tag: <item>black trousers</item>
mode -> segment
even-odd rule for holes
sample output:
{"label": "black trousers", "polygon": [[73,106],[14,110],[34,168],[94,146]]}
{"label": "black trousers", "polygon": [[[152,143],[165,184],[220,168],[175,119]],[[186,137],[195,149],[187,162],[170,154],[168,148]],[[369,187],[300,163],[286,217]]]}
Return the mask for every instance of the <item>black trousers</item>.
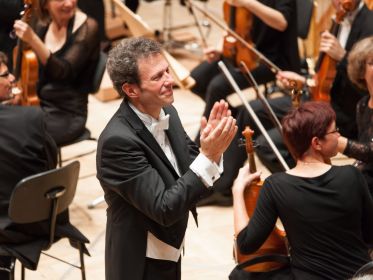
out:
{"label": "black trousers", "polygon": [[181,278],[181,259],[180,257],[178,262],[176,262],[146,258],[144,275],[143,280],[160,280],[169,279],[180,280]]}

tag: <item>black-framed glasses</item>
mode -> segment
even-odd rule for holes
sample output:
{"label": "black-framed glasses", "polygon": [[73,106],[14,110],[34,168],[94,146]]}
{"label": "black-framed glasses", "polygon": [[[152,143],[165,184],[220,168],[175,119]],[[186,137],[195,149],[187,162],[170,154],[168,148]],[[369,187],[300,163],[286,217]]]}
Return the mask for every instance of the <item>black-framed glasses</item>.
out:
{"label": "black-framed glasses", "polygon": [[325,133],[325,135],[336,133],[339,133],[339,128],[337,127],[336,126],[335,130]]}
{"label": "black-framed glasses", "polygon": [[10,74],[10,73],[8,70],[6,71],[5,72],[0,74],[0,78],[7,78]]}

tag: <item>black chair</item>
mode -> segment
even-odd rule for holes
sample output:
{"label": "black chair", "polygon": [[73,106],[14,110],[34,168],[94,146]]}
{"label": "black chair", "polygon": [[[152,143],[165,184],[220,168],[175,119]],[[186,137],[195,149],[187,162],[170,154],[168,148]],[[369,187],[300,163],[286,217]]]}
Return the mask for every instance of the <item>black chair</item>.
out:
{"label": "black chair", "polygon": [[81,153],[70,158],[64,159],[62,159],[62,153],[61,149],[64,147],[78,143],[82,141],[86,141],[87,140],[92,141],[96,141],[97,143],[97,139],[91,136],[91,132],[86,128],[85,128],[84,132],[78,137],[72,141],[59,146],[58,147],[58,156],[57,154],[58,162],[58,166],[61,167],[63,162],[79,158],[84,156],[95,152],[97,150],[96,149],[83,153]]}
{"label": "black chair", "polygon": [[[19,182],[14,189],[10,199],[8,211],[8,217],[14,225],[18,225],[26,227],[38,223],[47,225],[45,235],[33,233],[28,235],[28,241],[20,245],[24,248],[30,245],[31,247],[27,249],[28,254],[36,247],[32,247],[35,242],[41,242],[42,246],[34,253],[38,256],[42,253],[53,258],[80,269],[83,280],[85,279],[84,253],[89,254],[85,246],[89,241],[79,230],[68,222],[63,224],[57,223],[59,214],[66,212],[74,197],[78,180],[80,165],[78,161],[75,161],[61,168],[51,170],[27,177]],[[49,249],[53,243],[64,237],[69,238],[71,245],[79,250],[80,264],[79,266],[42,252]],[[0,256],[12,257],[12,264],[9,272],[14,278],[14,265],[15,259],[19,260],[22,264],[21,273],[21,280],[25,279],[25,266],[30,269],[37,269],[37,263],[31,266],[29,262],[25,261],[26,258],[16,248],[21,244],[13,243],[7,244],[0,244]]]}

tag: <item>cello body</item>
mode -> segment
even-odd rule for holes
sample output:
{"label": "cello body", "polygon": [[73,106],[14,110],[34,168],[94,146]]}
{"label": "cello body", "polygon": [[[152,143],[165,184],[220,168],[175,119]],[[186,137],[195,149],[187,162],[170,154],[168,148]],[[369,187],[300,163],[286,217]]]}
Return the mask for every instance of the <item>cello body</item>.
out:
{"label": "cello body", "polygon": [[[285,231],[275,226],[275,227],[269,236],[259,249],[255,252],[247,255],[241,254],[236,245],[235,256],[236,262],[241,263],[247,260],[260,256],[268,254],[276,254],[287,255],[288,253],[286,235]],[[254,182],[244,190],[245,207],[249,217],[253,216],[260,190],[263,184],[263,181]],[[253,147],[251,138],[254,132],[248,127],[242,133],[246,140],[246,150],[247,150],[250,168],[250,173],[256,172],[256,167],[255,163]],[[254,272],[265,272],[280,268],[285,265],[277,262],[265,262],[259,264],[253,265],[246,268],[247,271]]]}
{"label": "cello body", "polygon": [[[234,31],[249,44],[253,45],[252,41],[250,37],[250,31],[252,27],[253,16],[251,14],[247,9],[240,7],[235,7],[225,2],[223,4],[223,11],[224,19],[230,29]],[[256,67],[258,63],[257,59],[254,53],[249,49],[237,40],[234,36],[228,34],[224,37],[223,50],[223,56],[232,60],[237,67],[242,60],[247,66],[250,70]]]}

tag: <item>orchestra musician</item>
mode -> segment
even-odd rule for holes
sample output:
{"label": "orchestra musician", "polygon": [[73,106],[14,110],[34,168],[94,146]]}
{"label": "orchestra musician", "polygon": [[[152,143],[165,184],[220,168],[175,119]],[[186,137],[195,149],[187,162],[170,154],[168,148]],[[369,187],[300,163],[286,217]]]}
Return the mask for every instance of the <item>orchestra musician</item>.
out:
{"label": "orchestra musician", "polygon": [[[1,157],[0,162],[0,214],[4,222],[3,217],[8,215],[9,200],[13,190],[17,183],[22,179],[28,176],[51,169],[56,167],[57,159],[57,147],[53,140],[46,131],[43,114],[39,107],[29,107],[5,105],[2,103],[9,100],[12,96],[11,90],[13,85],[14,77],[9,71],[7,65],[7,58],[5,54],[0,51],[0,153]],[[44,228],[37,224],[17,225],[9,221],[9,223],[2,223],[0,227],[0,243],[21,243],[29,240],[27,235],[49,234],[49,227]],[[15,250],[25,259],[29,259],[34,268],[37,263],[38,258],[31,252],[29,247],[22,249],[15,246]],[[11,261],[10,257],[0,256],[0,268],[9,268]],[[7,271],[0,269],[0,279],[13,279]]]}
{"label": "orchestra musician", "polygon": [[15,20],[14,29],[17,36],[31,47],[38,57],[40,67],[38,88],[37,93],[40,100],[40,105],[45,115],[47,130],[56,142],[58,146],[75,139],[84,132],[87,116],[88,94],[92,87],[92,76],[95,70],[99,56],[100,46],[97,23],[84,13],[77,9],[77,0],[39,0],[37,9],[40,15],[40,20],[34,29],[21,20]]}
{"label": "orchestra musician", "polygon": [[[294,71],[299,71],[300,67],[300,61],[298,53],[297,37],[296,0],[227,0],[225,1],[234,7],[247,9],[252,15],[253,24],[251,30],[246,30],[251,33],[252,42],[257,49],[276,65],[282,69]],[[191,90],[202,98],[206,103],[203,115],[207,116],[210,112],[213,105],[217,100],[224,99],[232,92],[231,86],[220,71],[217,63],[222,57],[222,51],[214,48],[207,48],[204,50],[207,60],[198,66],[191,72],[191,76],[196,80],[196,84]],[[217,204],[222,205],[227,202],[231,204],[231,188],[234,179],[245,158],[239,159],[240,155],[229,151],[233,149],[235,152],[235,147],[230,147],[225,155],[225,172],[217,185],[213,196],[199,203],[200,206],[211,204]],[[259,84],[265,83],[275,79],[275,75],[265,64],[260,64],[252,70],[252,74]],[[231,73],[241,88],[248,88],[250,85],[244,74],[233,64],[228,62],[228,67]],[[214,197],[219,198],[226,197],[230,199],[220,199],[220,202],[214,201]],[[237,145],[235,140],[231,142],[233,146]],[[199,142],[199,134],[196,138],[196,143]],[[233,116],[235,114],[234,109],[231,108]]]}
{"label": "orchestra musician", "polygon": [[204,117],[201,122],[201,149],[191,141],[184,130],[177,113],[172,104],[174,99],[172,87],[173,81],[168,64],[162,54],[161,46],[153,40],[140,37],[123,40],[110,51],[107,63],[108,72],[116,90],[125,99],[100,136],[97,151],[97,176],[103,189],[108,206],[107,215],[105,262],[106,279],[157,280],[174,280],[181,279],[181,252],[184,245],[184,237],[190,210],[197,222],[195,206],[198,200],[207,195],[222,171],[222,154],[228,146],[237,130],[234,119],[230,116],[227,103],[222,100],[214,105],[208,121]]}
{"label": "orchestra musician", "polygon": [[[359,0],[352,0],[356,9],[346,15],[341,25],[338,39],[327,31],[323,32],[321,36],[320,51],[324,52],[337,61],[336,76],[333,82],[330,94],[331,99],[330,103],[336,113],[336,122],[342,135],[351,139],[357,139],[358,135],[355,119],[356,113],[356,105],[358,101],[367,94],[366,90],[357,88],[348,78],[347,69],[347,60],[348,54],[354,44],[358,41],[369,36],[373,35],[373,11],[369,10],[364,2]],[[262,162],[272,173],[283,170],[277,159],[268,146],[263,136],[256,137],[258,147],[256,150],[258,156]],[[262,109],[255,111],[266,126],[271,137],[274,142],[287,162],[289,166],[294,166],[295,163],[291,157],[284,144],[281,136],[277,129],[271,129],[271,124],[265,111]],[[310,78],[306,78],[290,71],[278,72],[277,78],[280,82],[288,85],[290,80],[296,80],[302,82],[308,86],[314,86],[314,81]],[[292,99],[288,96],[268,100],[276,114],[280,119],[283,115],[283,111],[278,109],[280,105],[283,107],[289,107]],[[246,111],[242,109],[236,119],[240,129],[248,125],[255,128]],[[342,0],[333,0],[333,4],[337,10],[340,8]]]}
{"label": "orchestra musician", "polygon": [[360,99],[356,108],[356,121],[358,132],[358,139],[356,140],[347,138],[343,136],[339,137],[338,146],[338,151],[350,157],[357,159],[355,164],[362,172],[367,182],[371,194],[373,194],[373,164],[372,160],[373,152],[373,97],[373,37],[372,36],[362,40],[355,44],[348,56],[348,75],[350,79],[355,85],[364,90],[368,90],[369,94]]}
{"label": "orchestra musician", "polygon": [[282,222],[289,242],[290,264],[290,275],[286,278],[270,278],[274,279],[300,279],[305,280],[350,279],[359,268],[370,261],[367,244],[373,244],[373,201],[369,193],[367,185],[360,171],[351,165],[341,166],[334,166],[324,163],[337,153],[339,133],[335,123],[336,115],[328,102],[307,102],[296,108],[283,118],[282,125],[283,133],[286,144],[296,160],[296,166],[288,171],[274,174],[267,178],[259,194],[257,205],[252,217],[248,217],[246,210],[243,192],[246,186],[259,176],[260,172],[250,174],[248,164],[241,168],[232,188],[234,203],[234,224],[239,250],[245,255],[256,251],[272,231],[278,217]]}

